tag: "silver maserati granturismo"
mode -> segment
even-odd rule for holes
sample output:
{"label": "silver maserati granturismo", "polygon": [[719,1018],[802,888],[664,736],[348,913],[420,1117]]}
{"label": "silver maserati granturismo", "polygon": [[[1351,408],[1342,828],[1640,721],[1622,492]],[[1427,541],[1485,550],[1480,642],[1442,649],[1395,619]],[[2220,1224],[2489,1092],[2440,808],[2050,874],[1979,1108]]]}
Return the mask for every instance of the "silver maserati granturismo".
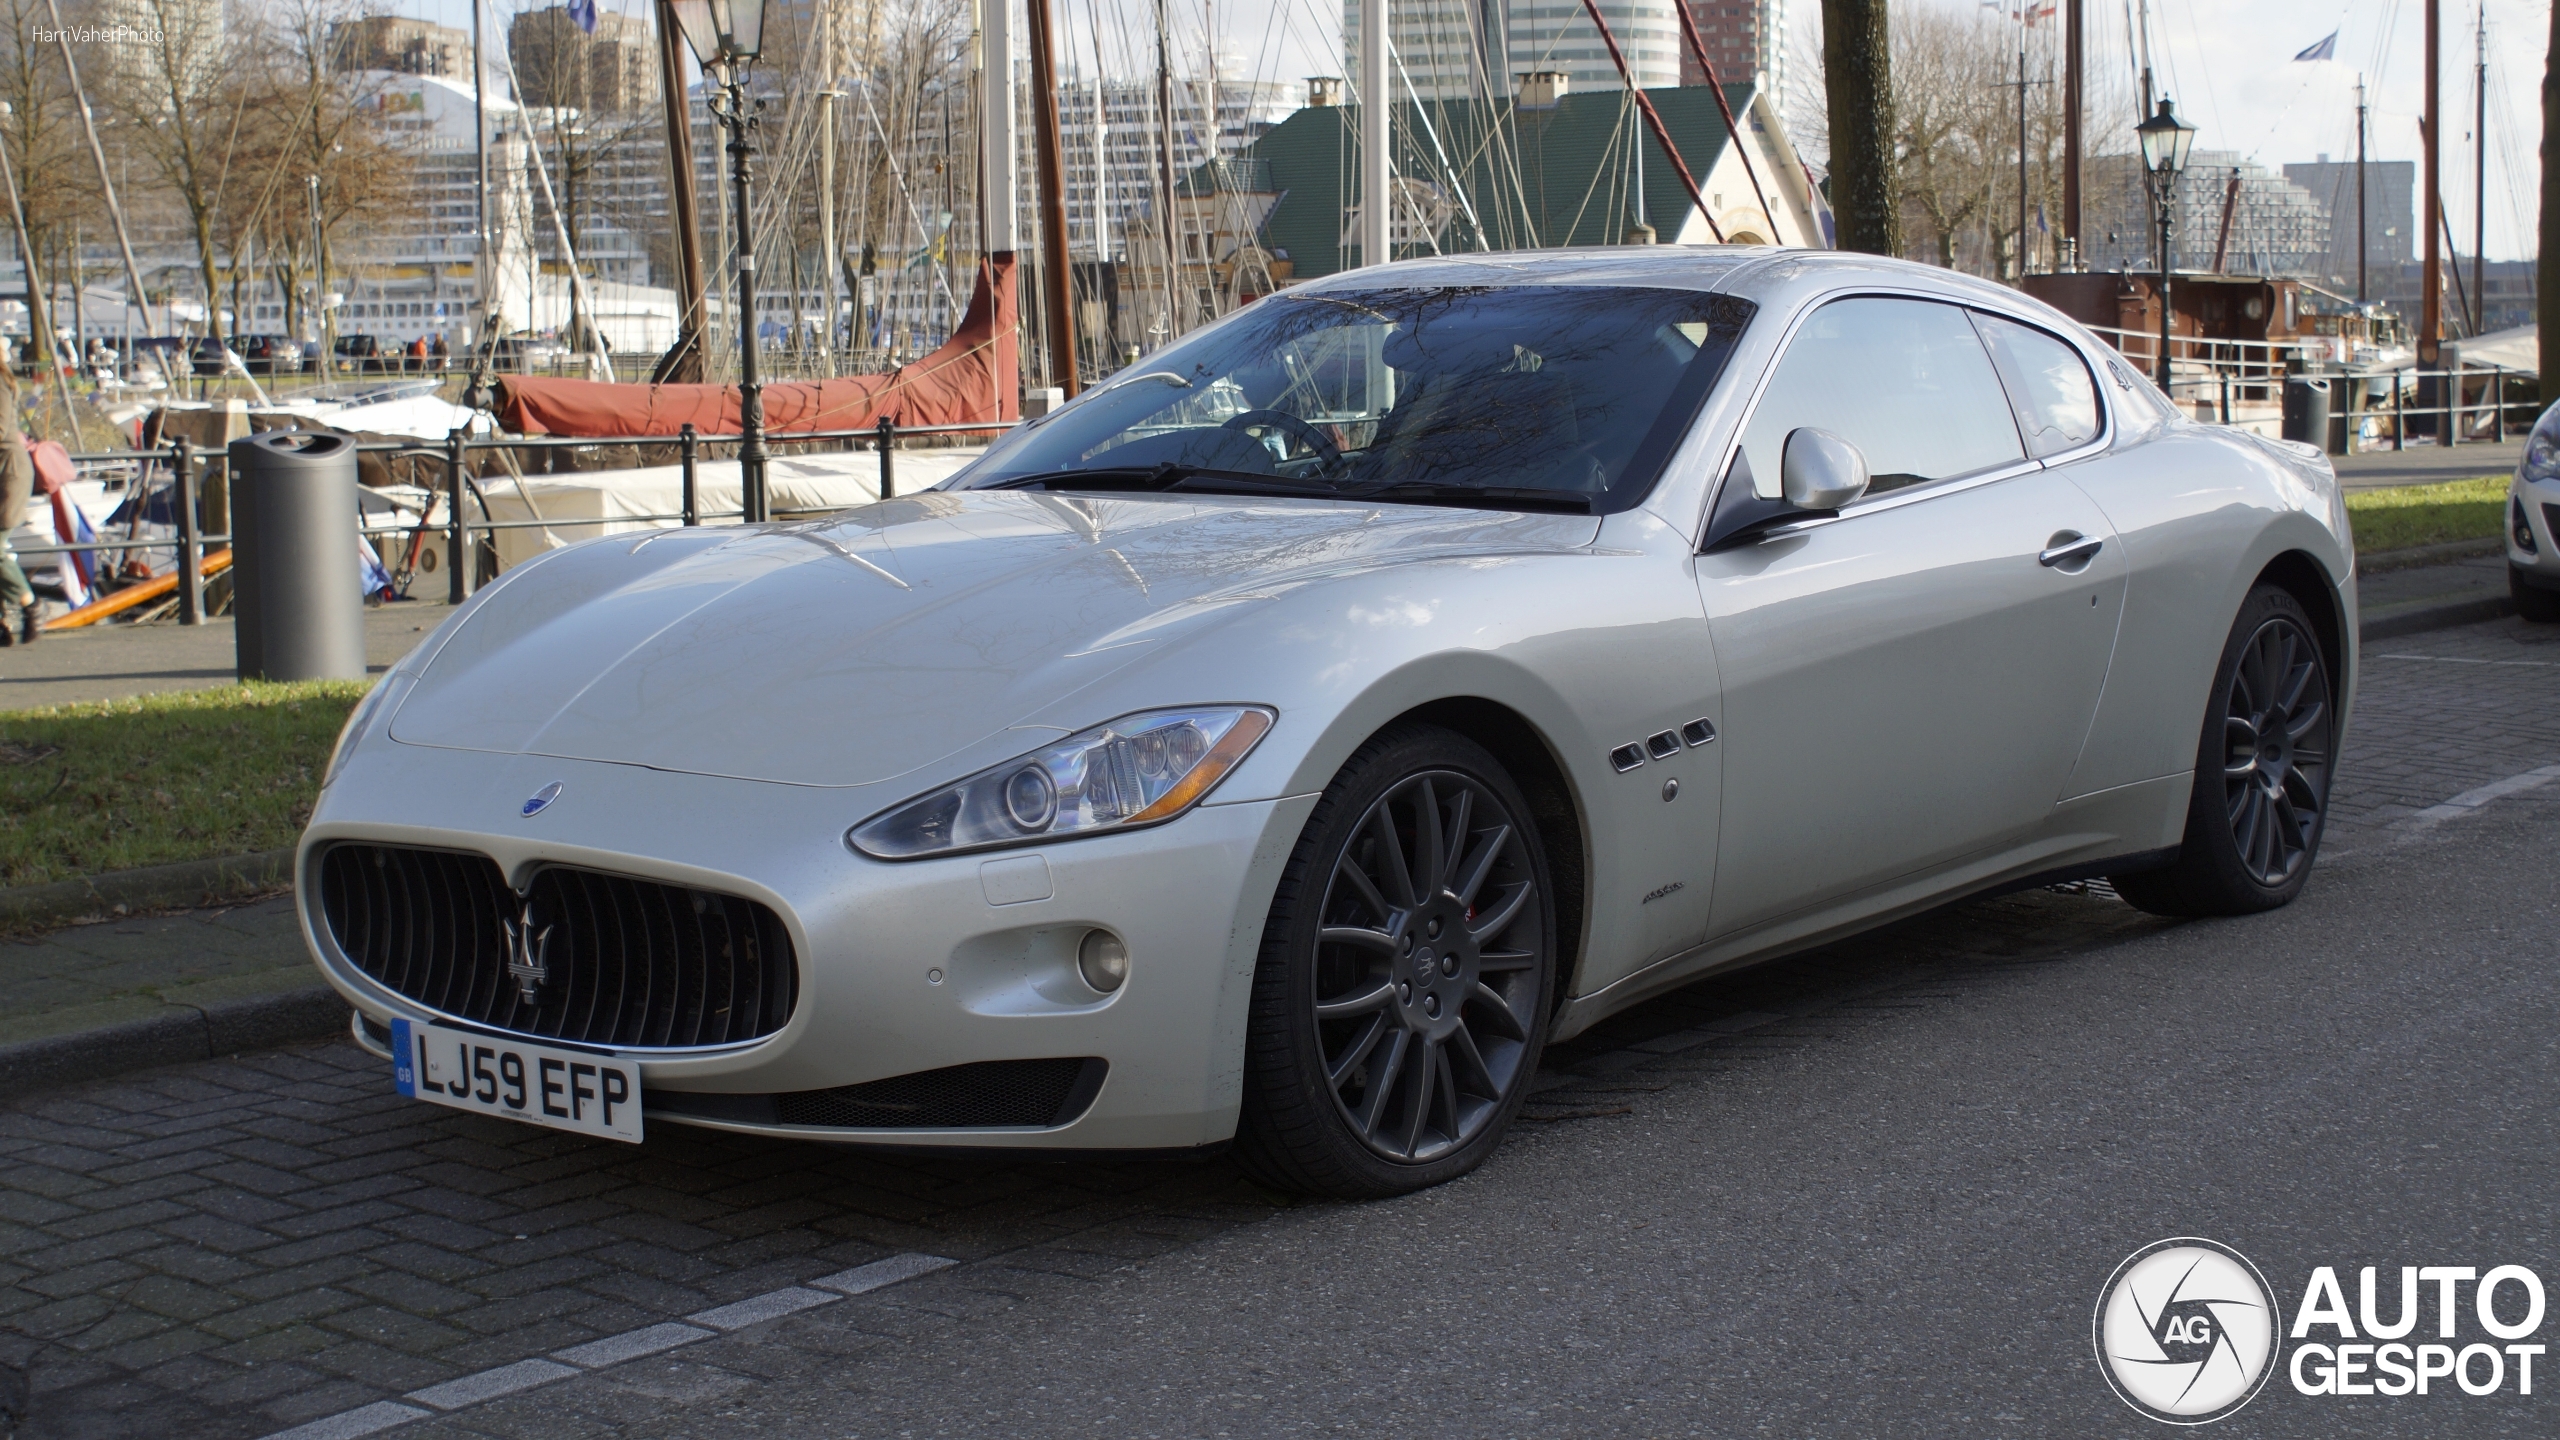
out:
{"label": "silver maserati granturismo", "polygon": [[1184,1153],[1228,1146],[1261,1179],[1304,1193],[1381,1196],[1463,1174],[1497,1146],[1549,1042],[1666,990],[1987,891],[2094,876],[2153,912],[2224,916],[2287,903],[2313,864],[2357,666],[2352,551],[2333,473],[2315,449],[2189,422],[2104,343],[2020,293],[1918,265],[1821,252],[1660,247],[1439,258],[1364,269],[1283,291],[1185,337],[1004,439],[939,488],[803,523],[624,535],[550,551],[487,587],[387,676],[348,723],[297,862],[307,941],[402,1095],[630,1142],[665,1123],[913,1149]]}

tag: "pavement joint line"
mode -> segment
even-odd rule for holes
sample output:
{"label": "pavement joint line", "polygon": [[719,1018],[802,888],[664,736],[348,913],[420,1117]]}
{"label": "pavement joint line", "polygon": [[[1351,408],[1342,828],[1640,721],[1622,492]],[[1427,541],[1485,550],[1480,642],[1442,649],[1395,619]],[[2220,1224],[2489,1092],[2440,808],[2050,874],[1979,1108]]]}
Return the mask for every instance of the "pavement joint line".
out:
{"label": "pavement joint line", "polygon": [[552,1354],[493,1367],[408,1393],[400,1401],[379,1401],[267,1435],[263,1440],[353,1440],[414,1421],[606,1368],[889,1286],[960,1263],[950,1258],[910,1252],[832,1274],[808,1285],[787,1287],[689,1315],[684,1322],[664,1322],[585,1343]]}

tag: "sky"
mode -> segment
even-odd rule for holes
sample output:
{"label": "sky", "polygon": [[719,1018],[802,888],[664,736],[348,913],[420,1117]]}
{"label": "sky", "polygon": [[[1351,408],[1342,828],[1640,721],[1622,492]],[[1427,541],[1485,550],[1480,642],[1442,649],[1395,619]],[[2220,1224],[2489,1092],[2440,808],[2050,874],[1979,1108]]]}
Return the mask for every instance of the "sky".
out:
{"label": "sky", "polygon": [[[2233,150],[2274,170],[2287,161],[2353,158],[2355,87],[2361,75],[2368,86],[2373,160],[2417,160],[2422,105],[2424,0],[2085,0],[2092,33],[2090,64],[2123,65],[2133,15],[2147,14],[2158,83],[2198,132],[2198,149]],[[2525,258],[2532,253],[2539,178],[2539,85],[2550,20],[2550,0],[2485,0],[2490,72],[2486,247],[2491,259]],[[1340,74],[1340,0],[1163,0],[1178,48],[1196,56],[1211,25],[1231,67],[1253,78],[1298,81],[1309,75]],[[2472,252],[2475,24],[2483,0],[2444,0],[2441,95],[2447,133],[2441,184],[2459,253]],[[1061,21],[1064,73],[1137,73],[1151,67],[1154,0],[1054,0]],[[1789,0],[1792,54],[1812,57],[1819,0]],[[460,27],[469,23],[472,0],[409,0],[410,12]],[[2305,63],[2291,57],[2335,31],[2335,60]],[[1979,0],[1893,0],[1897,3],[1980,12]],[[599,0],[599,8],[646,16],[644,0]],[[490,0],[499,15],[552,0]]]}

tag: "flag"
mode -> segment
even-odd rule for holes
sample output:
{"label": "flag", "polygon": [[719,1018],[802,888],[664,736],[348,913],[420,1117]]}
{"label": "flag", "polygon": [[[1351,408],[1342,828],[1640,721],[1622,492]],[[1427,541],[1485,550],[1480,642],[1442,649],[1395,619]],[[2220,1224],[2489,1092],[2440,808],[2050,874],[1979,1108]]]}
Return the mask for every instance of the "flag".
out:
{"label": "flag", "polygon": [[598,22],[595,0],[567,0],[565,8],[569,16],[585,34],[593,35]]}
{"label": "flag", "polygon": [[2306,62],[2334,60],[2338,31],[2334,30],[2329,36],[2299,52],[2293,59],[2297,62]]}

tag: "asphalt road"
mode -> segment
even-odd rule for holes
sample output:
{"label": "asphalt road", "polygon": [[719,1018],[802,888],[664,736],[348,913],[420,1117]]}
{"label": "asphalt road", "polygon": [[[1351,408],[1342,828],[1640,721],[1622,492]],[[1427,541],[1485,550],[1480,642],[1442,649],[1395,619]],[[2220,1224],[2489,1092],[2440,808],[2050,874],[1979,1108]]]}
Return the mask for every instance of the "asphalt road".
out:
{"label": "asphalt road", "polygon": [[[2103,893],[2037,892],[1971,903],[1647,1005],[1552,1053],[1526,1121],[1482,1172],[1429,1193],[1373,1205],[1279,1204],[1217,1163],[1117,1167],[898,1161],[663,1129],[641,1153],[400,1103],[370,1060],[333,1045],[186,1066],[0,1109],[0,1360],[33,1376],[36,1436],[356,1434],[367,1415],[399,1437],[1449,1434],[2132,1435],[2169,1433],[2115,1399],[2091,1354],[2091,1311],[2117,1262],[2153,1240],[2203,1235],[2254,1260],[2290,1327],[2314,1267],[2383,1268],[2387,1312],[2399,1266],[2526,1266],[2560,1287],[2554,1228],[2560,1037],[2560,631],[2508,621],[2373,645],[2322,868],[2296,906],[2249,920],[2173,924],[2140,916]],[[2303,1397],[2280,1372],[2218,1435],[2560,1434],[2549,1355],[2531,1394],[2468,1395],[2441,1378],[2426,1397]],[[677,1349],[590,1369],[525,1361],[690,1314],[706,1333]],[[817,1289],[833,1271],[919,1251],[961,1263],[849,1299]],[[733,1328],[700,1308],[780,1297],[811,1309]],[[454,1386],[508,1367],[531,1388],[476,1404]],[[2488,1340],[2461,1291],[2455,1346]],[[2559,1294],[2526,1342],[2560,1337]],[[2410,1344],[2434,1342],[2433,1287]]]}

